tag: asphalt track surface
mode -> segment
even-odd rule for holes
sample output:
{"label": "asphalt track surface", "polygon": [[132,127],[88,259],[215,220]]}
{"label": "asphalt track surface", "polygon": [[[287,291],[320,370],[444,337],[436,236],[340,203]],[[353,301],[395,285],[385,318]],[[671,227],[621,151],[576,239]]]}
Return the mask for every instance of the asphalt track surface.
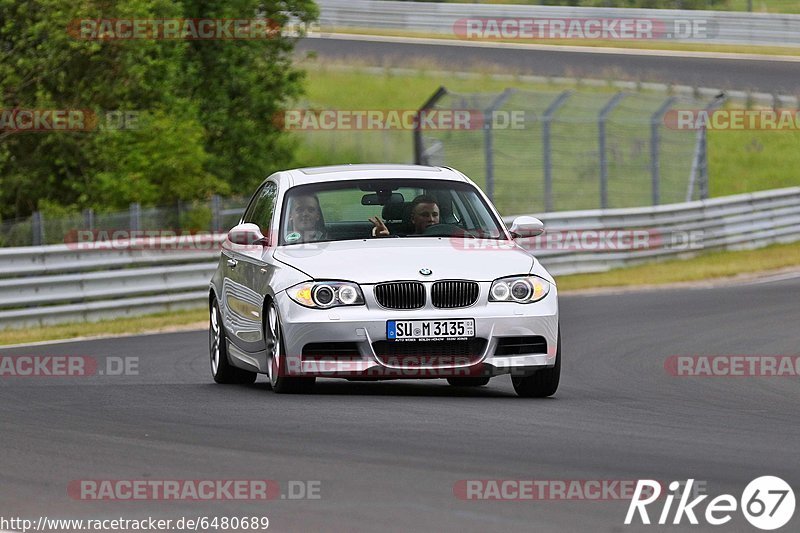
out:
{"label": "asphalt track surface", "polygon": [[[564,380],[555,398],[536,400],[516,398],[508,377],[495,378],[487,387],[469,391],[449,387],[443,380],[375,382],[319,381],[313,395],[275,395],[261,376],[254,386],[218,386],[210,379],[205,332],[188,332],[2,349],[0,355],[66,355],[139,357],[139,375],[56,378],[0,377],[0,516],[99,518],[127,517],[268,516],[273,531],[608,531],[756,531],[738,511],[727,526],[632,526],[623,526],[628,501],[465,501],[454,497],[454,483],[468,479],[609,480],[704,480],[708,495],[729,493],[738,498],[750,479],[775,474],[800,490],[799,377],[674,377],[663,368],[666,357],[677,354],[798,354],[800,350],[800,277],[728,287],[561,297]],[[290,480],[319,480],[321,499],[256,502],[80,501],[67,496],[68,482],[83,479],[276,479],[285,493]],[[800,509],[782,531],[798,531]]]}
{"label": "asphalt track surface", "polygon": [[462,46],[455,42],[439,44],[426,44],[353,40],[348,38],[309,38],[298,42],[297,50],[301,55],[314,50],[318,57],[326,61],[351,62],[392,67],[412,67],[416,64],[430,68],[438,63],[445,70],[467,71],[483,69],[496,69],[503,72],[535,75],[624,80],[665,83],[792,95],[800,93],[800,62],[763,59],[757,60],[638,55],[622,53],[604,53]]}

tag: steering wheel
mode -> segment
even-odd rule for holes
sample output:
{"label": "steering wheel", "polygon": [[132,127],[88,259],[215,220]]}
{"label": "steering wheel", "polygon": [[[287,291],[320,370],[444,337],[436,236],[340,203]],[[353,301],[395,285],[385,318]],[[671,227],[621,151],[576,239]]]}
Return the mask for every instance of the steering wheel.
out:
{"label": "steering wheel", "polygon": [[476,238],[474,234],[463,228],[453,224],[441,223],[439,224],[434,224],[425,228],[422,234],[426,236],[450,237],[454,236]]}

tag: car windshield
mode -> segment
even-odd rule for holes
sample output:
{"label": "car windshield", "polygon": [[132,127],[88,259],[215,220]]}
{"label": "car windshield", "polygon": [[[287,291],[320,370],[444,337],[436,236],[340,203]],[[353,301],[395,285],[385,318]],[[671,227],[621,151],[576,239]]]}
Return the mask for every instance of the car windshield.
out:
{"label": "car windshield", "polygon": [[285,194],[280,229],[280,241],[282,245],[316,242],[372,238],[375,225],[378,237],[385,236],[408,238],[413,237],[439,237],[507,239],[502,227],[474,186],[468,183],[449,181],[403,179],[399,180],[358,180],[339,182],[326,182],[294,187]]}

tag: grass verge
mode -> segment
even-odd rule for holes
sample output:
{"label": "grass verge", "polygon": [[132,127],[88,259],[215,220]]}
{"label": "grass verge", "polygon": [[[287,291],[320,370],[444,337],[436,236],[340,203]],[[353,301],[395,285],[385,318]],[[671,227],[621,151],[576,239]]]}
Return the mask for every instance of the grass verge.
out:
{"label": "grass verge", "polygon": [[194,325],[204,327],[207,320],[207,311],[203,308],[169,312],[133,317],[129,317],[93,322],[75,323],[36,327],[24,329],[13,329],[0,331],[0,346],[84,337],[105,336],[111,336],[149,332],[165,332],[178,328]]}

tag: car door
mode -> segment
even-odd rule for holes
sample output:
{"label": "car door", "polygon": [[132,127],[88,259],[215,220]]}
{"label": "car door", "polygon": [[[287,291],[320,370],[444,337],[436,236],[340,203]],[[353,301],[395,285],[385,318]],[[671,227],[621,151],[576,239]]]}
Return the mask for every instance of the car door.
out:
{"label": "car door", "polygon": [[262,307],[264,298],[263,287],[258,284],[270,267],[266,259],[269,255],[271,247],[275,245],[275,240],[271,234],[271,227],[278,190],[277,183],[268,180],[256,194],[242,219],[242,223],[252,223],[258,225],[264,235],[269,241],[269,246],[255,245],[238,245],[231,243],[228,249],[223,252],[226,275],[223,281],[223,292],[228,313],[225,324],[231,341],[241,350],[251,353],[262,352],[265,348],[263,338]]}

